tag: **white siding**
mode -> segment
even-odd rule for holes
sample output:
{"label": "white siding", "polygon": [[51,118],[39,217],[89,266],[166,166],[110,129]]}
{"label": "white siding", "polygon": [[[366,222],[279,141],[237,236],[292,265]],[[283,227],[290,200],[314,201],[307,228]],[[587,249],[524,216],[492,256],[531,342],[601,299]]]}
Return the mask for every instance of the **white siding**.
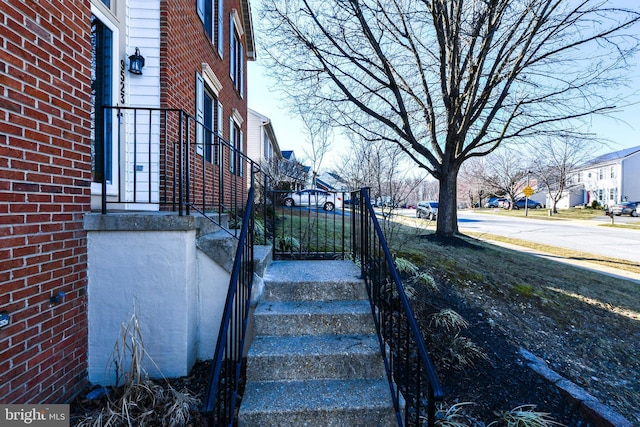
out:
{"label": "white siding", "polygon": [[[125,72],[127,106],[160,108],[160,0],[130,0],[128,4],[126,22],[127,30],[126,51],[123,55],[128,68],[128,57],[135,52],[135,47],[139,48],[141,54],[146,60],[140,76]],[[123,164],[125,169],[124,196],[127,201],[139,200],[140,195],[146,195],[151,187],[151,202],[157,202],[159,198],[159,172],[160,132],[159,115],[154,113],[150,128],[148,121],[148,117],[144,120],[139,120],[136,128],[138,145],[134,148],[133,141],[133,123],[131,114],[125,115],[126,123],[127,147],[124,154]],[[141,194],[134,195],[134,181],[136,190]],[[149,149],[148,141],[152,141]]]}
{"label": "white siding", "polygon": [[640,153],[637,153],[623,160],[622,165],[623,174],[622,178],[621,187],[622,192],[621,197],[625,197],[626,196],[629,201],[636,201],[640,200]]}
{"label": "white siding", "polygon": [[262,120],[260,116],[249,110],[248,114],[247,131],[247,155],[254,161],[260,163],[263,157],[262,152],[262,137],[263,131]]}

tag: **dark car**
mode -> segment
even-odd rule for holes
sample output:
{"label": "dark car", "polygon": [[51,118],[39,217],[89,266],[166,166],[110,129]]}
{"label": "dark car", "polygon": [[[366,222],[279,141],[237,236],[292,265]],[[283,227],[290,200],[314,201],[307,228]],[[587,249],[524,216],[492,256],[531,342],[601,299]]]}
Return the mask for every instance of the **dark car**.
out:
{"label": "dark car", "polygon": [[514,205],[514,209],[524,209],[526,205],[529,209],[539,209],[544,208],[542,204],[536,201],[529,199],[521,199],[516,201]]}
{"label": "dark car", "polygon": [[617,216],[623,215],[638,216],[638,213],[636,209],[640,202],[636,201],[632,202],[622,202],[618,204],[612,205],[609,208],[609,212]]}

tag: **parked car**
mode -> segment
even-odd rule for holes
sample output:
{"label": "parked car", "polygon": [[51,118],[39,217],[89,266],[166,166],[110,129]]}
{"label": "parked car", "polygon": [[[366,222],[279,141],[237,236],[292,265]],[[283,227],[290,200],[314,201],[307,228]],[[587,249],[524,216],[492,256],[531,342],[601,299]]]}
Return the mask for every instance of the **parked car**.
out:
{"label": "parked car", "polygon": [[310,206],[321,207],[326,211],[333,211],[336,207],[341,208],[342,206],[342,196],[335,193],[332,193],[317,189],[305,189],[296,192],[287,194],[284,199],[284,205],[288,207],[299,206]]}
{"label": "parked car", "polygon": [[416,218],[427,218],[433,221],[437,217],[438,209],[438,201],[422,201],[417,204],[416,213]]}
{"label": "parked car", "polygon": [[529,199],[520,199],[516,201],[514,205],[514,209],[524,209],[526,204],[530,210],[531,209],[539,209],[544,208],[542,204],[536,201]]}
{"label": "parked car", "polygon": [[501,207],[500,204],[502,202],[508,201],[508,199],[504,198],[493,197],[488,200],[488,201],[484,206],[484,207],[489,208],[496,208]]}
{"label": "parked car", "polygon": [[618,204],[610,205],[608,211],[613,214],[617,216],[624,215],[638,216],[638,211],[637,209],[640,204],[637,200],[633,202],[622,202]]}
{"label": "parked car", "polygon": [[498,204],[497,204],[499,208],[508,209],[510,208],[511,202],[509,199],[505,198],[502,198],[498,200]]}

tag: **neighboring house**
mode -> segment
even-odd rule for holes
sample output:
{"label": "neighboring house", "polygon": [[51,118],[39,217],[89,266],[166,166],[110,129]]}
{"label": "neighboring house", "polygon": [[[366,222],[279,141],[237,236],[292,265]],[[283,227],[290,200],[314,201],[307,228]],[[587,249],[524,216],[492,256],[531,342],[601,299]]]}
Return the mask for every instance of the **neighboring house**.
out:
{"label": "neighboring house", "polygon": [[[238,203],[233,188],[246,188],[249,176],[242,154],[247,152],[246,61],[255,57],[249,0],[178,1],[142,0],[59,0],[43,4],[36,2],[4,2],[0,14],[3,23],[0,107],[0,283],[0,310],[10,321],[0,329],[0,403],[47,403],[68,401],[90,382],[114,383],[113,371],[107,362],[121,326],[137,313],[146,348],[167,377],[186,374],[196,359],[213,353],[219,308],[206,304],[224,299],[227,270],[204,256],[194,241],[205,228],[194,216],[170,216],[161,211],[171,210],[179,193],[174,184],[188,175],[190,203],[204,211],[217,204]],[[104,215],[90,212],[106,207],[125,213]]]}
{"label": "neighboring house", "polygon": [[345,192],[349,191],[348,184],[345,180],[336,173],[329,172],[325,172],[316,177],[316,183],[318,188],[328,191],[336,191]]}
{"label": "neighboring house", "polygon": [[271,120],[267,117],[249,108],[248,113],[247,138],[247,155],[258,164],[263,165],[277,164],[283,158]]}
{"label": "neighboring house", "polygon": [[277,168],[278,182],[274,184],[276,188],[280,190],[299,190],[305,188],[308,177],[309,176],[310,168],[301,164],[297,159],[293,150],[286,150],[281,152],[282,154],[282,159]]}
{"label": "neighboring house", "polygon": [[595,200],[601,205],[608,205],[627,200],[640,200],[640,145],[599,156],[575,169],[570,178],[571,184],[577,186],[579,189],[566,197],[559,203],[558,207],[569,207],[577,205],[590,204]]}

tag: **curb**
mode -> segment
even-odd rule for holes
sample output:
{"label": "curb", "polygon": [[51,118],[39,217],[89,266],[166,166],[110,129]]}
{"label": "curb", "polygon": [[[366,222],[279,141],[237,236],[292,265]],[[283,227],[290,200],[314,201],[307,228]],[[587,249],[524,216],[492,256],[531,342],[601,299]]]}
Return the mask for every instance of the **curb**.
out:
{"label": "curb", "polygon": [[545,361],[524,349],[520,348],[519,353],[527,362],[528,366],[549,383],[556,385],[564,397],[573,405],[579,409],[580,413],[597,427],[633,427],[633,424],[609,406],[602,403],[595,397],[589,394],[582,388],[550,369]]}

